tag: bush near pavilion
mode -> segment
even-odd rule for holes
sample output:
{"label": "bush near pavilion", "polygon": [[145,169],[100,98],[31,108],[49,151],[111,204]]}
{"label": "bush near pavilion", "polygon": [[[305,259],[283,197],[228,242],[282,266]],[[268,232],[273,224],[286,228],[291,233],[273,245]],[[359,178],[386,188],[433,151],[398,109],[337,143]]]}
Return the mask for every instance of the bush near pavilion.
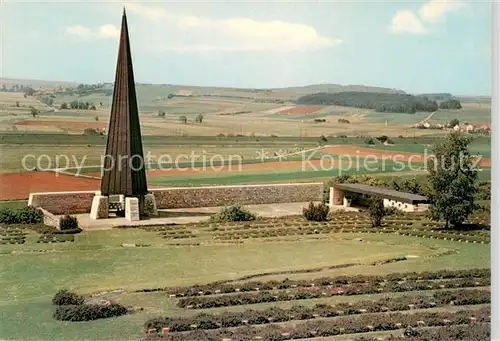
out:
{"label": "bush near pavilion", "polygon": [[214,215],[210,217],[210,222],[217,222],[240,221],[252,221],[257,219],[257,215],[256,215],[240,205],[236,204],[237,205],[228,206],[224,207],[218,212]]}
{"label": "bush near pavilion", "polygon": [[326,221],[328,217],[329,210],[329,206],[324,203],[319,203],[316,205],[312,202],[311,201],[309,205],[307,208],[303,208],[303,216],[309,221],[318,221],[316,222]]}

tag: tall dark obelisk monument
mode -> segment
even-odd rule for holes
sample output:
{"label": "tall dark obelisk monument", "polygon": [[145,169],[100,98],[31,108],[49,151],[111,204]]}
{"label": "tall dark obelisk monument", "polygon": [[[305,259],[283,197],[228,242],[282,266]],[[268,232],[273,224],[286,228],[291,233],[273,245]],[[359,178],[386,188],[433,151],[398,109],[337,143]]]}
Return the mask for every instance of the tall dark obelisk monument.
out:
{"label": "tall dark obelisk monument", "polygon": [[114,87],[106,150],[104,158],[100,195],[94,198],[92,217],[97,219],[101,216],[107,216],[109,207],[122,207],[126,214],[134,216],[129,220],[137,220],[139,215],[145,214],[145,206],[151,205],[151,199],[154,205],[154,196],[148,193],[138,108],[133,70],[130,44],[126,14],[124,9],[123,13]]}

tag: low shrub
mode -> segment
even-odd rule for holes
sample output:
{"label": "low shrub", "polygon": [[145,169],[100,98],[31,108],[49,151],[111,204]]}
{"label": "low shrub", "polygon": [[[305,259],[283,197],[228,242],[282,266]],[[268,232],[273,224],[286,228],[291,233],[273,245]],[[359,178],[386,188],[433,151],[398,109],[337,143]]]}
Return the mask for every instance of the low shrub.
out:
{"label": "low shrub", "polygon": [[63,289],[63,290],[58,291],[55,295],[52,300],[52,304],[60,306],[69,305],[79,305],[83,304],[84,300],[84,298],[75,293]]}
{"label": "low shrub", "polygon": [[370,137],[368,138],[366,138],[364,142],[366,143],[364,144],[372,145],[376,144],[375,143],[374,139]]}
{"label": "low shrub", "polygon": [[329,206],[324,203],[320,203],[316,205],[312,202],[311,201],[309,205],[307,208],[303,208],[303,216],[309,221],[315,221],[319,222],[323,221],[327,221],[329,210]]}
{"label": "low shrub", "polygon": [[80,321],[89,321],[103,318],[107,318],[121,316],[127,314],[128,312],[127,308],[117,303],[111,303],[106,305],[91,304],[69,305],[61,305],[57,307],[53,316],[56,320],[77,322]]}
{"label": "low shrub", "polygon": [[257,215],[254,214],[240,205],[233,205],[226,207],[222,208],[219,212],[214,215],[210,217],[210,222],[218,222],[239,221],[252,221],[258,219]]}
{"label": "low shrub", "polygon": [[79,227],[78,221],[76,217],[68,215],[66,215],[60,219],[59,226],[61,231],[74,230],[78,229]]}
{"label": "low shrub", "polygon": [[20,209],[0,209],[0,223],[9,224],[37,224],[43,222],[43,213],[38,209],[32,206],[28,206]]}

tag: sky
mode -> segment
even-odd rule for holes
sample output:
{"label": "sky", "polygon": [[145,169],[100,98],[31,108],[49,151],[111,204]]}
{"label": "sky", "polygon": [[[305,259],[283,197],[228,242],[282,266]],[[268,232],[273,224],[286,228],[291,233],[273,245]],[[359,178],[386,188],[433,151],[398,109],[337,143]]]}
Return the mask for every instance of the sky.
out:
{"label": "sky", "polygon": [[491,6],[489,1],[337,1],[176,1],[35,1],[4,0],[0,5],[1,43],[0,65],[2,77],[80,82],[84,83],[113,82],[122,12],[126,8],[136,82],[148,83],[256,88],[270,88],[325,83],[372,85],[400,89],[410,93],[450,92],[456,95],[491,95]]}

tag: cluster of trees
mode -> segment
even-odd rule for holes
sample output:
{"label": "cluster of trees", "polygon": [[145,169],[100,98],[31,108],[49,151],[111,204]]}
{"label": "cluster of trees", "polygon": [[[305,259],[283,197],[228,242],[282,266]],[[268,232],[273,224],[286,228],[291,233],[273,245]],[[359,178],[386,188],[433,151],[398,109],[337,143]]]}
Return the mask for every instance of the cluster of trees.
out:
{"label": "cluster of trees", "polygon": [[67,109],[72,108],[70,109],[89,110],[96,110],[96,106],[92,103],[88,102],[78,101],[75,100],[69,103],[64,102],[61,104],[60,109]]}
{"label": "cluster of trees", "polygon": [[461,109],[462,107],[460,101],[456,99],[449,99],[445,101],[444,101],[439,104],[439,109]]}
{"label": "cluster of trees", "polygon": [[52,95],[50,96],[44,96],[40,98],[40,101],[45,104],[49,106],[52,106],[54,102],[54,97],[56,97]]}
{"label": "cluster of trees", "polygon": [[348,124],[351,122],[348,120],[343,118],[339,118],[338,121],[338,123],[343,123]]}
{"label": "cluster of trees", "polygon": [[4,84],[2,84],[2,86],[0,90],[2,92],[22,92],[26,95],[31,96],[35,93],[35,91],[32,87],[28,86],[15,84],[13,85],[9,88]]}
{"label": "cluster of trees", "polygon": [[303,96],[297,99],[296,103],[303,105],[335,105],[368,109],[372,109],[378,112],[413,113],[419,111],[423,111],[432,112],[438,110],[438,105],[436,101],[432,101],[424,97],[402,94],[378,93],[350,91],[349,92],[329,93],[316,93]]}
{"label": "cluster of trees", "polygon": [[430,93],[428,94],[420,94],[419,97],[427,98],[428,100],[439,101],[445,101],[454,97],[453,96],[451,93]]}
{"label": "cluster of trees", "polygon": [[[203,114],[198,114],[195,119],[195,122],[200,124],[202,123],[204,118]],[[179,117],[179,122],[184,123],[182,124],[187,124],[188,120],[186,116],[183,115]]]}

